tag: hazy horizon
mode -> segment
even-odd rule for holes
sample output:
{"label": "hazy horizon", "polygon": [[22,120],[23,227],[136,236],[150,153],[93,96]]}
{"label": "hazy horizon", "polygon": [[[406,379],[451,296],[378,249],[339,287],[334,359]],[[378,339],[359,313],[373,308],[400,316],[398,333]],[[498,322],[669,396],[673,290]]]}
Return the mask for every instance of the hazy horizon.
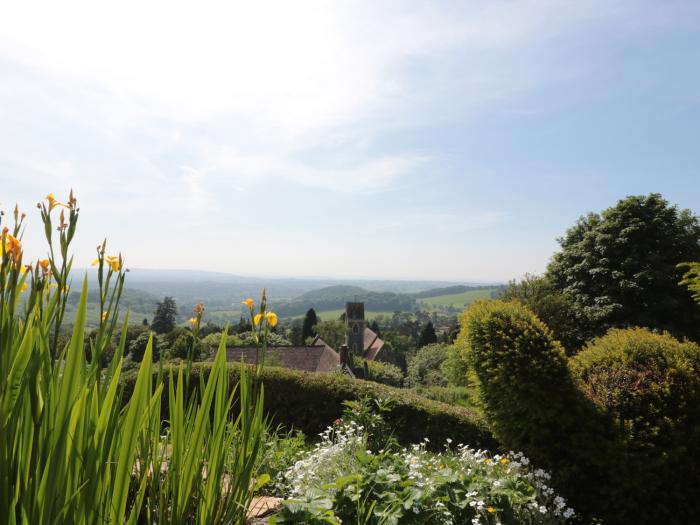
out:
{"label": "hazy horizon", "polygon": [[0,18],[0,160],[1,204],[8,219],[15,201],[30,215],[24,249],[29,259],[46,254],[36,203],[50,192],[62,201],[73,187],[82,210],[74,247],[76,268],[89,265],[97,244],[107,236],[109,253],[123,252],[128,267],[196,269],[252,276],[351,279],[442,280],[449,282],[505,282],[528,273],[543,273],[561,235],[582,215],[612,206],[624,196],[657,192],[678,206],[700,212],[700,95],[700,3],[690,1],[490,2],[280,2],[175,4],[163,1],[106,5],[82,0],[57,3],[6,5]]}

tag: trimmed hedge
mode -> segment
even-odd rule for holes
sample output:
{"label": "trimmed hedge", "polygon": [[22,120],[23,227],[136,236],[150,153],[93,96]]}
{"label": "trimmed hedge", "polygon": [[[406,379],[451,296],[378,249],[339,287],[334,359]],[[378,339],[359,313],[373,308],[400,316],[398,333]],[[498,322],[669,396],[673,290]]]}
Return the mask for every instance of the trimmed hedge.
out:
{"label": "trimmed hedge", "polygon": [[[611,427],[588,400],[578,390],[569,372],[565,353],[550,331],[529,309],[517,302],[477,301],[461,317],[461,331],[458,338],[479,379],[479,386],[485,414],[495,437],[506,447],[525,452],[534,463],[551,470],[554,485],[571,501],[575,509],[588,518],[596,515],[611,518],[617,514],[609,508],[615,504],[615,469],[609,469],[610,462],[619,456]],[[611,523],[621,523],[616,518]]]}
{"label": "trimmed hedge", "polygon": [[535,462],[552,470],[553,482],[586,518],[601,517],[607,524],[684,524],[697,522],[700,514],[700,346],[641,329],[611,330],[607,335],[592,342],[574,358],[568,360],[546,326],[527,308],[515,302],[490,301],[473,304],[463,315],[460,337],[478,375],[485,413],[497,439],[506,446],[525,451]]}
{"label": "trimmed hedge", "polygon": [[[404,389],[395,388],[373,382],[353,379],[340,374],[302,372],[283,368],[267,367],[263,370],[262,378],[265,389],[265,410],[271,416],[273,423],[300,430],[310,436],[318,434],[343,414],[342,402],[365,396],[377,398],[392,397],[396,402],[386,418],[397,439],[404,444],[421,442],[426,436],[436,448],[442,448],[447,438],[478,448],[494,448],[496,444],[482,419],[479,415],[461,407],[451,406],[424,398]],[[196,389],[200,382],[200,375],[208,376],[211,367],[210,363],[194,363],[191,371],[190,390]],[[126,373],[122,379],[122,399],[127,400],[131,393],[136,374],[132,371]],[[232,386],[237,383],[241,365],[229,365]],[[167,396],[162,396],[164,418],[167,418]],[[164,381],[167,385],[169,368],[176,365],[165,365]]]}
{"label": "trimmed hedge", "polygon": [[696,523],[700,514],[700,346],[691,342],[680,342],[670,335],[653,333],[645,329],[612,329],[604,336],[593,341],[571,361],[571,370],[581,389],[598,408],[611,416],[625,446],[625,487],[628,493],[624,498],[632,513],[639,511],[637,505],[644,506],[644,523]]}

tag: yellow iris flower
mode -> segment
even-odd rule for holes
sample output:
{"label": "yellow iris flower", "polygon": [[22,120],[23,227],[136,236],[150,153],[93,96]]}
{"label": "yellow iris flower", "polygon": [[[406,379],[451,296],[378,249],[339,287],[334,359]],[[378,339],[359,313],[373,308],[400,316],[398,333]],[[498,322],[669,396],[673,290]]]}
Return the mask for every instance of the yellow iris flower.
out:
{"label": "yellow iris flower", "polygon": [[120,262],[119,257],[113,256],[107,256],[106,261],[110,267],[113,272],[117,272],[120,270],[121,266]]}
{"label": "yellow iris flower", "polygon": [[[265,319],[270,327],[275,327],[278,322],[278,316],[273,312],[269,312],[265,314]],[[262,319],[262,314],[256,314],[253,319],[253,324],[257,327],[260,323]]]}
{"label": "yellow iris flower", "polygon": [[187,321],[189,322],[191,326],[195,326],[197,323],[197,318],[195,317],[191,318]]}
{"label": "yellow iris flower", "polygon": [[53,210],[56,206],[61,206],[67,208],[69,207],[67,205],[56,200],[53,194],[50,193],[45,197],[49,204],[49,211]]}
{"label": "yellow iris flower", "polygon": [[241,302],[241,304],[245,305],[252,309],[254,305],[254,302],[252,298],[249,298],[244,301]]}

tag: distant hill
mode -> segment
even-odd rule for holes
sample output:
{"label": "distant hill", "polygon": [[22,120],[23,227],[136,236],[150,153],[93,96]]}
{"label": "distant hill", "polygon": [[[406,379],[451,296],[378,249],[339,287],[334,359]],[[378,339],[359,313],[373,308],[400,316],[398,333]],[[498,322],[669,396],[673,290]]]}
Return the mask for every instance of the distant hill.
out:
{"label": "distant hill", "polygon": [[[319,311],[332,311],[343,310],[347,301],[364,301],[368,312],[380,312],[411,311],[424,306],[415,302],[428,300],[423,296],[410,294],[439,294],[469,286],[469,283],[434,281],[343,279],[316,277],[301,278],[257,277],[242,276],[234,274],[196,270],[161,270],[132,268],[126,277],[125,294],[121,305],[131,308],[131,320],[141,320],[145,317],[151,318],[157,302],[168,296],[174,297],[178,307],[178,322],[184,322],[189,318],[196,303],[201,301],[205,303],[204,320],[218,323],[237,322],[243,313],[240,302],[250,296],[258,303],[263,288],[267,289],[269,307],[284,317],[295,317],[304,314],[311,306]],[[78,273],[87,272],[90,289],[93,293],[97,286],[95,268],[75,269]],[[470,288],[480,288],[476,285]]]}
{"label": "distant hill", "polygon": [[308,292],[291,301],[276,302],[275,307],[279,315],[283,317],[292,317],[304,314],[310,307],[320,311],[343,309],[346,302],[357,301],[365,302],[365,311],[385,312],[402,311],[412,311],[415,307],[415,299],[409,295],[390,292],[384,292],[370,291],[357,286],[347,285],[336,285]]}
{"label": "distant hill", "polygon": [[[350,298],[356,295],[359,296],[366,296],[370,291],[358,286],[346,285],[335,285],[319,289],[310,291],[296,298],[296,300],[303,301],[315,301],[336,300]],[[350,301],[354,299],[346,299]]]}

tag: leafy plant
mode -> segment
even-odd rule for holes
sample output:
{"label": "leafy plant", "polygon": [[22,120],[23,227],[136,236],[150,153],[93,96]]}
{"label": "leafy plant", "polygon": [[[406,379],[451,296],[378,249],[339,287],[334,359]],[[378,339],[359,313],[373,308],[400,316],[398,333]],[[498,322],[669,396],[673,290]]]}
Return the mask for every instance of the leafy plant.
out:
{"label": "leafy plant", "polygon": [[691,293],[695,301],[700,305],[700,262],[694,262],[690,263],[682,263],[677,266],[682,269],[686,269],[682,279],[679,284],[686,286]]}
{"label": "leafy plant", "polygon": [[[25,216],[15,209],[15,227],[2,229],[0,279],[0,377],[5,378],[0,388],[0,512],[6,523],[244,523],[253,491],[267,480],[256,471],[265,425],[262,411],[265,390],[260,382],[252,383],[249,370],[241,365],[235,407],[231,396],[226,359],[224,334],[208,378],[201,381],[199,395],[186,396],[189,366],[178,368],[175,381],[172,370],[165,392],[162,374],[153,375],[153,336],[149,336],[130,396],[121,400],[120,384],[126,339],[127,315],[113,355],[106,369],[101,367],[102,358],[116,328],[125,273],[122,255],[106,256],[106,241],[98,246],[96,260],[100,306],[99,327],[87,342],[85,336],[88,291],[87,276],[83,281],[77,314],[70,341],[64,348],[57,345],[69,284],[71,261],[68,252],[78,218],[77,202],[72,193],[67,204],[60,203],[50,194],[40,206],[50,257],[25,266],[20,232]],[[258,314],[249,308],[256,323],[260,352],[265,352],[267,328],[277,321],[266,310],[264,293]],[[52,212],[61,207],[56,251]],[[161,397],[169,398],[169,420],[161,420]],[[261,369],[257,366],[251,373],[259,379]]]}
{"label": "leafy plant", "polygon": [[[369,444],[384,428],[374,420],[381,414],[375,412],[369,428],[348,417],[336,422],[321,435],[322,441],[286,471],[289,500],[285,501],[280,512],[270,522],[277,525],[303,523],[383,525],[390,524],[455,524],[550,525],[566,523],[575,514],[549,485],[549,474],[539,469],[529,469],[529,459],[518,453],[491,456],[483,451],[477,451],[461,444],[454,446],[448,438],[441,453],[427,451],[427,440],[405,449],[390,443],[386,449],[372,450]],[[365,400],[361,412],[372,411],[372,404]]]}

